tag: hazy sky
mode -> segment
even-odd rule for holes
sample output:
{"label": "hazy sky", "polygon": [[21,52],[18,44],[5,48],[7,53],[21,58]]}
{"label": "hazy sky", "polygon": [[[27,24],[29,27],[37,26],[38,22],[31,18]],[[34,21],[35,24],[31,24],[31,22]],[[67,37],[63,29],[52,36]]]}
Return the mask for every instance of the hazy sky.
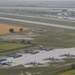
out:
{"label": "hazy sky", "polygon": [[25,1],[75,1],[75,0],[0,0],[0,2],[9,2],[20,1],[18,2]]}
{"label": "hazy sky", "polygon": [[55,1],[53,2],[57,1],[55,2],[60,1],[60,2],[65,1],[75,1],[75,0],[0,0],[0,5],[3,4],[16,4],[14,3],[18,4],[22,3],[20,4],[24,3],[23,4],[27,2],[30,2],[28,3],[32,2],[36,2],[41,1],[41,2],[48,1]]}
{"label": "hazy sky", "polygon": [[10,1],[8,2],[19,1],[75,1],[75,0],[0,0],[0,2],[5,2]]}

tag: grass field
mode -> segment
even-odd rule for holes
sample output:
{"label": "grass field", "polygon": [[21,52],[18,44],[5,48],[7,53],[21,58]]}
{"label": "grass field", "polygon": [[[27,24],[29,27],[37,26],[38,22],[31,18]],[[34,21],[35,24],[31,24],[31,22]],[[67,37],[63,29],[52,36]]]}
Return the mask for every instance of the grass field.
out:
{"label": "grass field", "polygon": [[[40,45],[42,44],[44,46],[53,47],[57,48],[56,47],[60,48],[58,47],[62,48],[60,47],[64,48],[62,47],[75,47],[75,31],[73,30],[62,29],[49,27],[48,29],[47,27],[47,31],[43,32],[39,32],[37,33],[41,35],[37,37],[36,38],[35,42]],[[45,29],[46,29],[46,28],[45,27]]]}
{"label": "grass field", "polygon": [[51,65],[49,66],[55,66],[53,67],[57,66],[55,67],[66,65],[67,63],[70,64],[74,62],[75,62],[75,58],[65,58],[64,61],[66,62],[52,62],[48,63]]}
{"label": "grass field", "polygon": [[30,28],[20,27],[22,26],[16,26],[5,24],[0,24],[0,34],[5,34],[10,33],[9,30],[11,28],[13,28],[15,32],[20,32],[20,30],[18,29],[23,28],[23,32],[24,31],[30,30]]}
{"label": "grass field", "polygon": [[57,74],[60,75],[75,75],[75,70],[70,70],[72,71],[68,71],[63,73]]}
{"label": "grass field", "polygon": [[6,51],[16,49],[18,48],[30,46],[29,44],[25,44],[15,43],[10,43],[0,42],[0,51]]}
{"label": "grass field", "polygon": [[[36,34],[34,35],[39,34],[39,36],[35,36],[34,39],[36,39],[32,41],[38,45],[42,45],[48,47],[58,48],[62,48],[66,47],[64,48],[69,47],[75,47],[75,30],[65,29],[60,28],[50,27],[38,25],[26,23],[18,22],[8,21],[4,20],[0,20],[1,23],[5,22],[6,24],[10,24],[18,26],[22,26],[36,30],[32,32],[32,33]],[[0,36],[1,38],[4,37],[3,38],[7,36],[7,35],[4,36]],[[24,34],[23,34],[24,36],[26,35]],[[40,31],[41,30],[43,31]],[[45,30],[47,31],[44,31]]]}

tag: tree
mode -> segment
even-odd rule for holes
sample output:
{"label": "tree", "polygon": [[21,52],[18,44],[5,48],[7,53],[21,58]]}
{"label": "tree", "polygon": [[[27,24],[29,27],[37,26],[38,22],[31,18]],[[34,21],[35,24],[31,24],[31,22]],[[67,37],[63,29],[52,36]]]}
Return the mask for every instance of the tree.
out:
{"label": "tree", "polygon": [[23,31],[23,28],[20,28],[20,32]]}
{"label": "tree", "polygon": [[27,41],[28,44],[31,44],[31,41]]}
{"label": "tree", "polygon": [[9,32],[13,33],[15,31],[13,30],[15,29],[11,28],[10,27]]}
{"label": "tree", "polygon": [[25,40],[23,40],[20,42],[24,44],[25,42]]}
{"label": "tree", "polygon": [[72,71],[73,70],[75,69],[75,64],[72,64],[71,67]]}

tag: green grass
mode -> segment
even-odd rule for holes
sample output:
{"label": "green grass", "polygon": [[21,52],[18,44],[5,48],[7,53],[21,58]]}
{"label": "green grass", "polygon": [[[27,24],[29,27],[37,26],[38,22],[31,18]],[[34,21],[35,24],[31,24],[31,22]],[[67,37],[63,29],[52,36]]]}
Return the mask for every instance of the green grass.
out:
{"label": "green grass", "polygon": [[75,62],[75,58],[66,58],[65,57],[64,62],[52,62],[48,63],[51,64],[49,65],[55,67],[62,66],[68,64],[74,63]]}
{"label": "green grass", "polygon": [[[49,29],[48,27],[46,32],[39,32],[37,33],[41,35],[37,37],[36,38],[35,40],[36,44],[42,45],[41,44],[44,46],[52,47],[57,48],[62,48],[66,47],[64,48],[71,47],[75,47],[75,31],[73,30],[62,29],[49,27]],[[46,29],[46,28],[45,27],[45,29]]]}
{"label": "green grass", "polygon": [[0,42],[0,51],[6,51],[15,49],[24,47],[31,46],[29,44],[25,44],[15,43],[10,43]]}
{"label": "green grass", "polygon": [[63,73],[57,74],[60,75],[75,75],[75,70],[70,70],[72,71],[68,71]]}

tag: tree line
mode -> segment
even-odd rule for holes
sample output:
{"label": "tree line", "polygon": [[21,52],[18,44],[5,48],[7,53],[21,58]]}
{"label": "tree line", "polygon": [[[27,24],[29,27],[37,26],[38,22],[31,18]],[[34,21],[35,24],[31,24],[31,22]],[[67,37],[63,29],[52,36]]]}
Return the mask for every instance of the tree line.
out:
{"label": "tree line", "polygon": [[[10,27],[9,32],[13,33],[14,31],[15,33],[14,29],[15,28],[11,28]],[[20,28],[19,31],[22,32],[23,30],[23,28]]]}

